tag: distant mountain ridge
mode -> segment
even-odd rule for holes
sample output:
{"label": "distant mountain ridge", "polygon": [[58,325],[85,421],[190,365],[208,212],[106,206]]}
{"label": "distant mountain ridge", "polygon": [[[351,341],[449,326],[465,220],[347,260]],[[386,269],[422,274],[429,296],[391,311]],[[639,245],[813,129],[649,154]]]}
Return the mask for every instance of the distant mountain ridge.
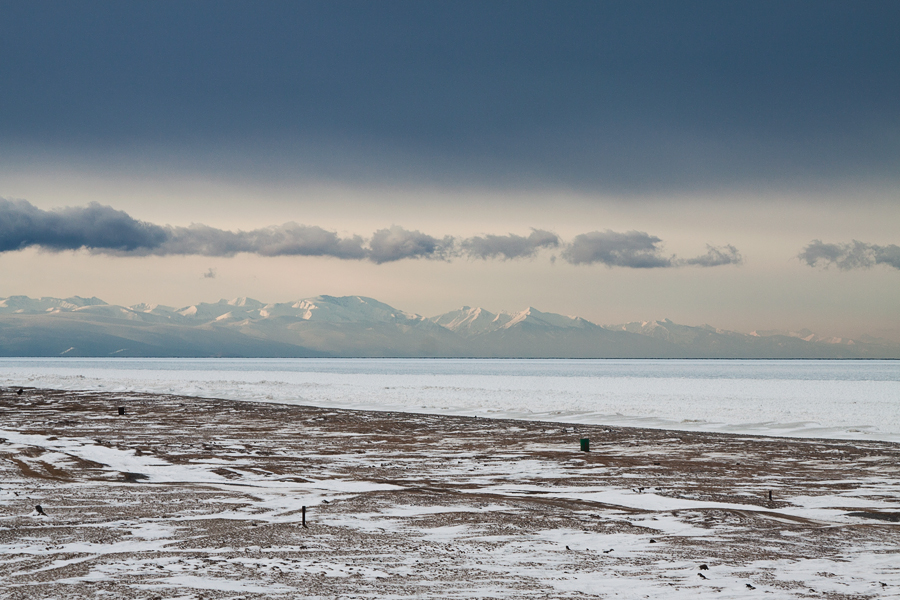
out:
{"label": "distant mountain ridge", "polygon": [[361,296],[336,297],[324,295],[285,303],[265,303],[248,297],[178,308],[144,303],[127,307],[108,304],[97,298],[31,298],[24,296],[0,297],[0,356],[79,356],[188,357],[211,356],[274,357],[491,357],[556,358],[900,358],[900,344],[867,337],[857,339],[823,338],[806,329],[796,332],[760,331],[744,334],[707,326],[685,326],[666,320],[602,326],[581,318],[543,312],[531,307],[516,313],[493,313],[481,308],[465,307],[429,318],[400,310],[374,299]]}

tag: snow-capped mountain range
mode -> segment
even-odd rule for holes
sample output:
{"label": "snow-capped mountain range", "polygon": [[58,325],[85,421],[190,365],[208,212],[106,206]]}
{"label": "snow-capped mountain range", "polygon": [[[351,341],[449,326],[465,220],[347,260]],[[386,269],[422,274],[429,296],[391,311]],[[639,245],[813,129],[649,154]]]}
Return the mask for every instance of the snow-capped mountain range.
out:
{"label": "snow-capped mountain range", "polygon": [[530,307],[514,314],[467,307],[429,318],[403,311],[376,300],[359,296],[319,296],[286,303],[264,303],[247,297],[177,308],[154,304],[139,304],[127,307],[108,304],[97,298],[37,298],[13,296],[0,299],[0,356],[206,356],[311,357],[322,356],[407,357],[654,358],[700,357],[719,358],[899,358],[900,345],[883,340],[822,338],[807,329],[796,332],[756,331],[746,335],[709,326],[682,326],[667,320],[602,326],[578,317],[543,312]]}

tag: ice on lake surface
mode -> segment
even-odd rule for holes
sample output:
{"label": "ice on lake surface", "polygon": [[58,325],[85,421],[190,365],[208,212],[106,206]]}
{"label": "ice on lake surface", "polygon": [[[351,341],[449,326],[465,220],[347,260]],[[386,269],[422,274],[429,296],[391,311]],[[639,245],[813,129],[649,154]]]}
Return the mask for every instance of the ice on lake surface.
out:
{"label": "ice on lake surface", "polygon": [[333,407],[513,418],[781,436],[882,440],[900,442],[900,361],[820,360],[564,360],[450,359],[136,359],[0,358],[0,384],[74,390],[133,391]]}

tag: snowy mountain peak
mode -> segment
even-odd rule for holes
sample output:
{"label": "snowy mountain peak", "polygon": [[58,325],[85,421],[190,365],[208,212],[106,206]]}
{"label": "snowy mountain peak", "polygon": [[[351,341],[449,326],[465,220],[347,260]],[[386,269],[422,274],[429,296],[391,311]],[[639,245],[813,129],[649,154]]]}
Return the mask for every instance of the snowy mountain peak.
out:
{"label": "snowy mountain peak", "polygon": [[158,304],[140,303],[130,307],[134,312],[150,313],[157,309],[159,306]]}
{"label": "snowy mountain peak", "polygon": [[465,337],[470,337],[502,329],[507,329],[523,324],[545,328],[577,328],[594,327],[593,324],[583,319],[543,312],[531,307],[515,313],[503,312],[495,314],[483,309],[465,306],[457,310],[433,317],[430,320]]}
{"label": "snowy mountain peak", "polygon": [[538,310],[532,307],[528,308],[512,316],[509,322],[503,326],[508,329],[522,323],[526,323],[546,327],[573,328],[582,328],[592,326],[593,324],[583,319],[561,315],[553,313],[546,313]]}
{"label": "snowy mountain peak", "polygon": [[313,298],[299,301],[292,306],[303,314],[305,320],[312,321],[338,323],[361,322],[415,322],[424,321],[423,317],[396,309],[386,304],[370,298],[361,296],[350,296],[338,297],[323,295]]}
{"label": "snowy mountain peak", "polygon": [[[240,297],[227,301],[226,303],[231,306],[238,307],[253,309],[257,309],[261,308],[265,306],[265,304],[257,300],[251,298],[245,297]],[[225,302],[224,300],[219,302]]]}
{"label": "snowy mountain peak", "polygon": [[431,318],[432,322],[467,337],[489,332],[498,329],[511,320],[508,314],[494,314],[481,308],[472,308],[468,306],[464,306],[459,309]]}
{"label": "snowy mountain peak", "polygon": [[803,328],[796,331],[774,330],[755,330],[749,334],[755,337],[763,337],[782,336],[796,338],[809,342],[819,342],[835,344],[848,343],[850,340],[832,337],[822,337],[807,328]]}
{"label": "snowy mountain peak", "polygon": [[107,306],[106,302],[96,297],[86,298],[78,296],[71,296],[63,301],[76,307],[95,306]]}
{"label": "snowy mountain peak", "polygon": [[162,315],[171,315],[176,313],[176,308],[154,303],[140,303],[129,307],[128,308],[133,311],[140,313]]}
{"label": "snowy mountain peak", "polygon": [[96,297],[86,298],[75,296],[64,299],[49,297],[43,297],[35,299],[22,295],[5,298],[0,298],[0,312],[5,313],[30,314],[61,312],[70,312],[84,307],[95,306],[108,306],[106,302]]}

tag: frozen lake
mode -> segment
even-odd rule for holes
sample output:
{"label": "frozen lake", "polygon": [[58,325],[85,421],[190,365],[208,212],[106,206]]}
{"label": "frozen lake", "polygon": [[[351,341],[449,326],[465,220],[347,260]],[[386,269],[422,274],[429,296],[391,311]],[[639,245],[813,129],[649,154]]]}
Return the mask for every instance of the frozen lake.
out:
{"label": "frozen lake", "polygon": [[730,360],[532,360],[438,359],[134,359],[4,358],[0,360],[0,385],[41,387],[74,390],[135,391],[322,406],[544,420],[782,436],[880,440],[900,442],[900,361]]}

